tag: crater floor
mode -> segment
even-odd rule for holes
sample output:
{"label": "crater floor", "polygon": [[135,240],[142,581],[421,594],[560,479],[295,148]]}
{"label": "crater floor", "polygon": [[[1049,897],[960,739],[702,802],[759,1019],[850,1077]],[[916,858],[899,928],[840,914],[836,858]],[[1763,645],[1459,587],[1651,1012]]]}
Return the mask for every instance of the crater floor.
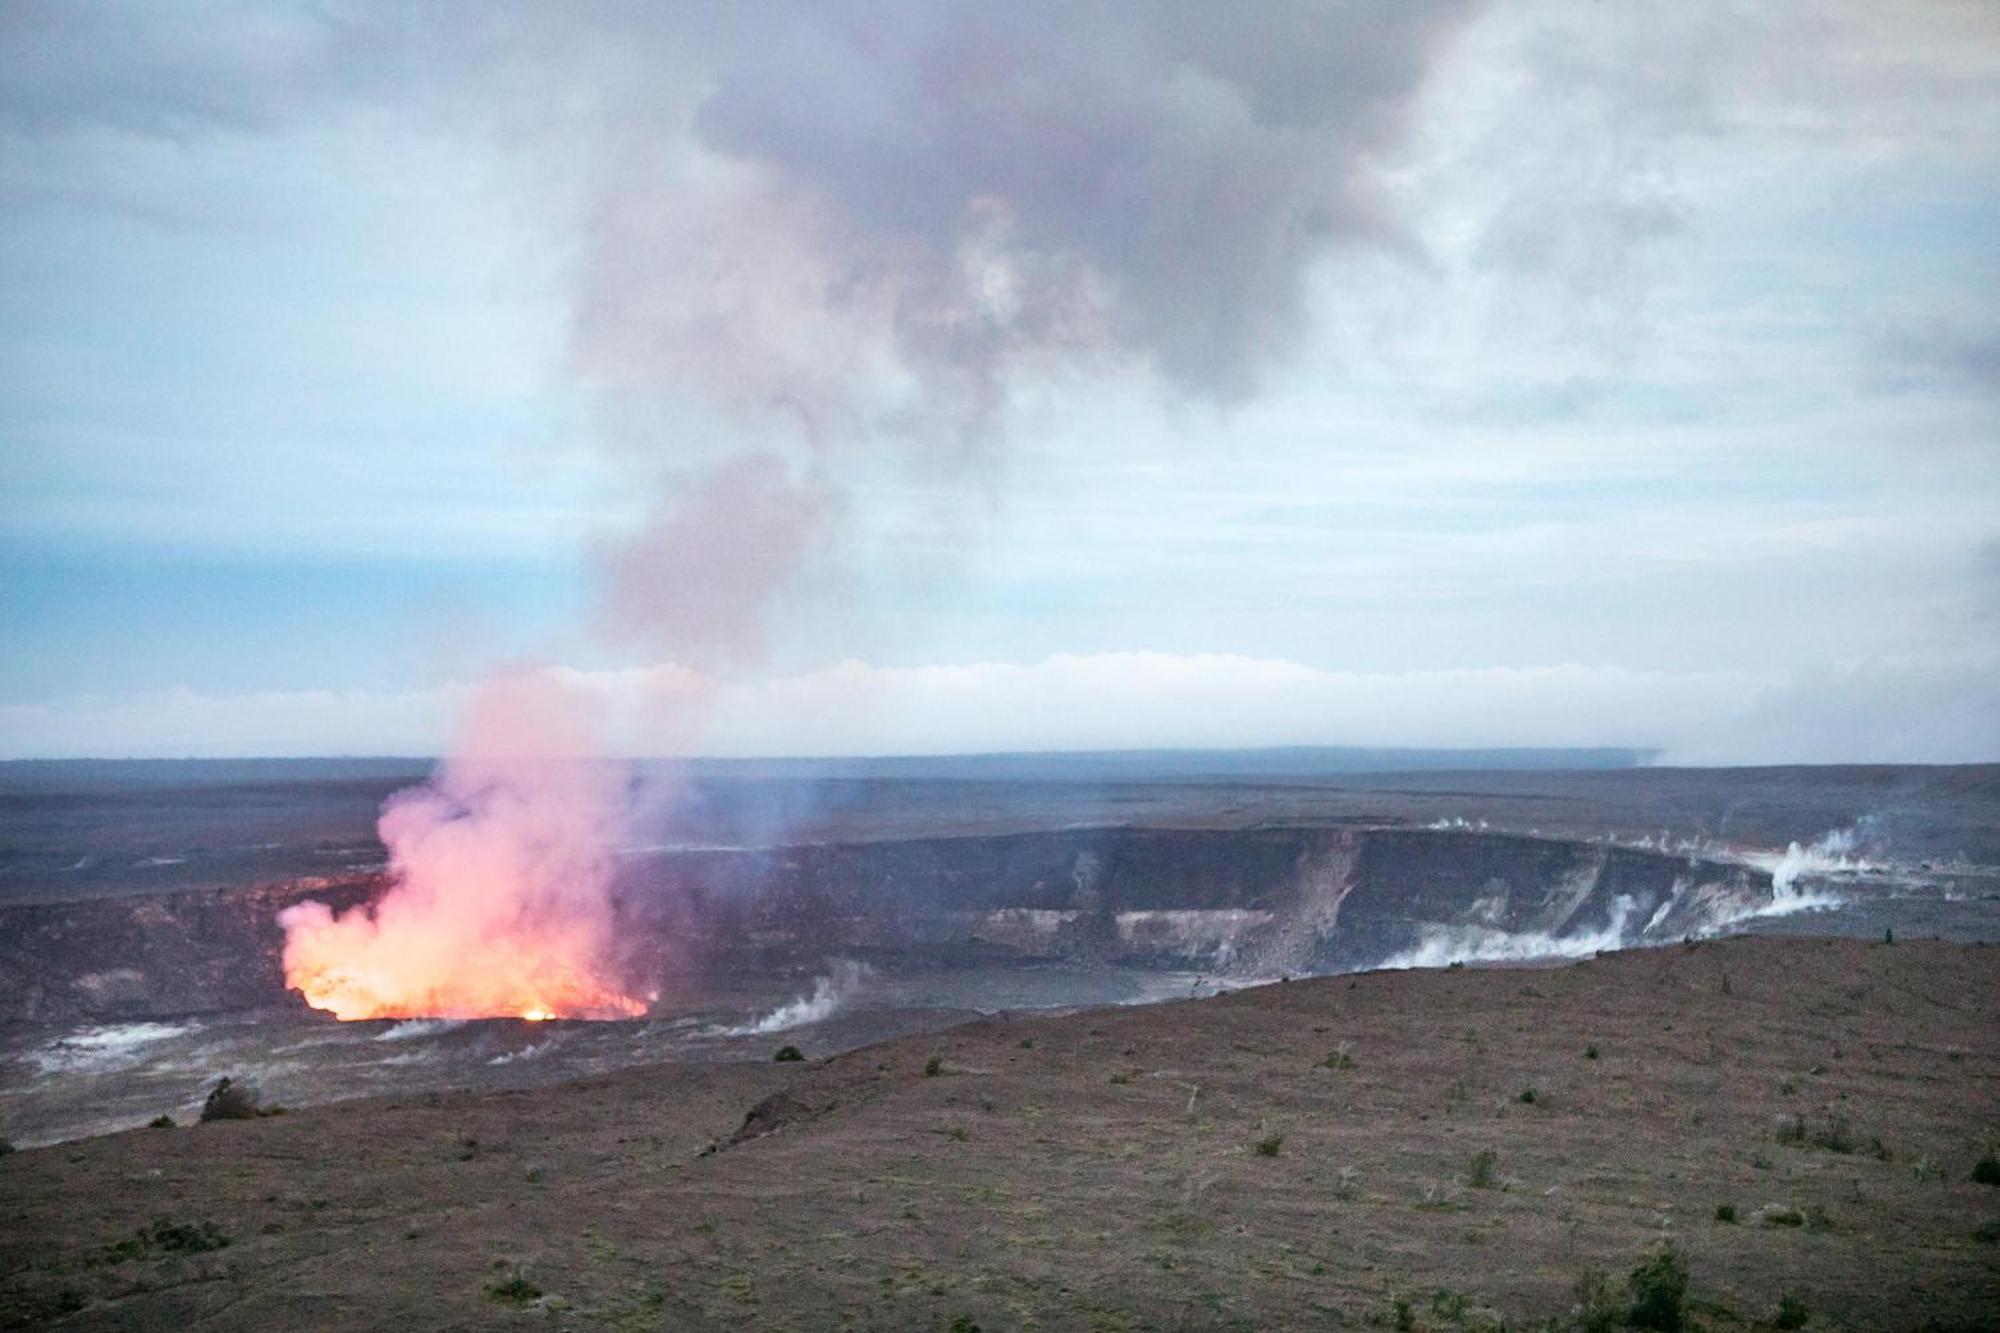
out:
{"label": "crater floor", "polygon": [[1685,1253],[1699,1318],[1711,1328],[1755,1327],[1791,1296],[1820,1328],[1989,1327],[2000,1304],[2000,1188],[1971,1179],[2000,1132],[2000,950],[1942,943],[1743,938],[1605,956],[1561,968],[1372,973],[1274,985],[1193,1002],[984,1021],[807,1063],[661,1065],[548,1089],[351,1102],[259,1120],[131,1132],[0,1157],[0,1309],[11,1326],[158,1328],[1158,1329],[1389,1325],[1456,1328],[1566,1314],[1585,1269],[1622,1277],[1669,1242]]}

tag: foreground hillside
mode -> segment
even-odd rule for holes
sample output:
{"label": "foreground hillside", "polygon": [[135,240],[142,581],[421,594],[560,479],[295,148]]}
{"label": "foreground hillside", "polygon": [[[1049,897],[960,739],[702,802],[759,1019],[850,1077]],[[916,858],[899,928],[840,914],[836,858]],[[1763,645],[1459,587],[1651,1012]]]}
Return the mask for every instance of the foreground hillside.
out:
{"label": "foreground hillside", "polygon": [[1629,1308],[1626,1275],[1670,1244],[1686,1259],[1690,1318],[1720,1329],[1778,1326],[1978,1329],[2000,1320],[2000,1187],[1972,1179],[2000,1142],[2000,950],[1938,944],[1742,939],[1606,956],[1564,969],[1386,973],[1295,982],[1188,1004],[995,1020],[817,1062],[662,1067],[532,1092],[351,1103],[264,1119],[131,1133],[0,1158],[0,1322],[82,1328],[1134,1329],[1527,1325],[1572,1312],[1581,1274],[1608,1273],[1606,1307]]}

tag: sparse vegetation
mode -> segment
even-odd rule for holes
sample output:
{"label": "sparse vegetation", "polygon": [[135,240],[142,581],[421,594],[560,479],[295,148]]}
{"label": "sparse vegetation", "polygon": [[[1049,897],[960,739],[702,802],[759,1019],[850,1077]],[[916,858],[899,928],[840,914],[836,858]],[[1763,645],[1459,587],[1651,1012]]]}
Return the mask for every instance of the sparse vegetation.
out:
{"label": "sparse vegetation", "polygon": [[1671,1332],[1683,1328],[1686,1314],[1688,1273],[1685,1261],[1678,1251],[1669,1247],[1633,1271],[1627,1281],[1632,1303],[1626,1319],[1632,1327]]}
{"label": "sparse vegetation", "polygon": [[254,1087],[236,1082],[228,1076],[223,1076],[205,1099],[198,1119],[203,1123],[224,1120],[245,1120],[257,1118],[259,1114],[260,1095]]}
{"label": "sparse vegetation", "polygon": [[777,1049],[772,1057],[775,1062],[803,1062],[806,1058],[796,1045],[788,1044]]}
{"label": "sparse vegetation", "polygon": [[925,1077],[939,1077],[943,1071],[942,1055],[934,1054],[926,1062],[923,1071]]}
{"label": "sparse vegetation", "polygon": [[[1780,1143],[1816,1147],[1838,1154],[1852,1154],[1861,1146],[1845,1116],[1830,1112],[1815,1122],[1805,1116],[1781,1116],[1775,1136]],[[1872,1142],[1871,1152],[1886,1161],[1890,1152],[1878,1137]]]}
{"label": "sparse vegetation", "polygon": [[1791,1295],[1784,1295],[1780,1300],[1771,1320],[1772,1328],[1782,1330],[1794,1330],[1804,1328],[1809,1320],[1809,1311],[1802,1301]]}
{"label": "sparse vegetation", "polygon": [[1760,1211],[1760,1220],[1766,1227],[1802,1227],[1805,1222],[1805,1215],[1795,1208],[1778,1205],[1769,1205]]}
{"label": "sparse vegetation", "polygon": [[1349,1051],[1347,1046],[1344,1042],[1339,1048],[1328,1054],[1321,1063],[1324,1068],[1336,1071],[1350,1071],[1356,1068],[1356,1063]]}
{"label": "sparse vegetation", "polygon": [[947,1333],[981,1333],[980,1325],[968,1315],[960,1314],[954,1318],[948,1328]]}
{"label": "sparse vegetation", "polygon": [[1282,1132],[1274,1132],[1255,1142],[1254,1149],[1257,1154],[1264,1157],[1276,1157],[1280,1155],[1285,1137]]}
{"label": "sparse vegetation", "polygon": [[1737,1220],[1737,1210],[1733,1204],[1725,1203],[1717,1205],[1714,1216],[1717,1223],[1734,1224]]}
{"label": "sparse vegetation", "polygon": [[146,1126],[150,1129],[169,1129],[174,1128],[176,1123],[170,1115],[162,1114],[153,1118]]}
{"label": "sparse vegetation", "polygon": [[191,1223],[178,1222],[165,1215],[160,1215],[149,1224],[140,1228],[130,1237],[106,1248],[98,1257],[98,1262],[110,1264],[152,1258],[159,1254],[194,1254],[222,1249],[232,1244],[232,1238],[213,1222],[204,1221]]}
{"label": "sparse vegetation", "polygon": [[1472,1158],[1467,1174],[1466,1182],[1471,1188],[1485,1189],[1493,1187],[1495,1180],[1494,1170],[1497,1159],[1493,1150],[1483,1150]]}
{"label": "sparse vegetation", "polygon": [[2000,1243],[2000,1219],[1987,1219],[1979,1224],[1972,1233],[1975,1240],[1981,1243],[1988,1244]]}
{"label": "sparse vegetation", "polygon": [[506,1304],[527,1305],[541,1298],[544,1292],[524,1275],[517,1266],[507,1278],[495,1282],[487,1287],[486,1292],[489,1299]]}

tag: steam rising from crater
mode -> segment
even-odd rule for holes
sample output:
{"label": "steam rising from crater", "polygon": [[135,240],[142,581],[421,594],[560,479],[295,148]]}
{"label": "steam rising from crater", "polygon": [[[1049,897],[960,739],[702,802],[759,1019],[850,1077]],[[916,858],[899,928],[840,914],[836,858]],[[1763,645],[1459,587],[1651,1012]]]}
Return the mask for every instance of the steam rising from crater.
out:
{"label": "steam rising from crater", "polygon": [[389,852],[393,888],[380,902],[336,916],[322,903],[307,902],[283,911],[285,977],[310,1003],[343,1019],[430,1017],[630,1017],[644,1012],[645,1002],[613,985],[618,963],[611,896],[612,853],[626,811],[623,771],[596,761],[574,700],[547,674],[526,674],[489,683],[471,710],[459,746],[428,783],[390,798],[378,826]]}
{"label": "steam rising from crater", "polygon": [[[566,161],[586,163],[574,237],[572,369],[599,397],[609,433],[662,479],[640,527],[602,540],[602,636],[701,668],[757,666],[772,646],[774,616],[839,548],[855,468],[960,462],[996,447],[1018,387],[1148,373],[1178,393],[1224,402],[1244,399],[1305,330],[1311,272],[1338,249],[1410,250],[1378,181],[1436,53],[1468,7],[1458,0],[1395,5],[1262,4],[1253,22],[1210,4],[997,6],[953,0],[888,10],[850,0],[745,5],[711,19],[667,9],[564,9],[477,44],[467,88],[504,135],[515,132],[524,70],[544,103],[586,123],[561,126]],[[610,892],[611,849],[632,840],[621,769],[601,763],[552,676],[502,681],[481,695],[458,748],[428,785],[392,799],[381,819],[394,885],[378,905],[340,917],[313,903],[286,912],[285,972],[312,1002],[345,1018],[424,1015],[621,1016],[644,1008],[619,986]],[[465,59],[461,37],[411,22]]]}

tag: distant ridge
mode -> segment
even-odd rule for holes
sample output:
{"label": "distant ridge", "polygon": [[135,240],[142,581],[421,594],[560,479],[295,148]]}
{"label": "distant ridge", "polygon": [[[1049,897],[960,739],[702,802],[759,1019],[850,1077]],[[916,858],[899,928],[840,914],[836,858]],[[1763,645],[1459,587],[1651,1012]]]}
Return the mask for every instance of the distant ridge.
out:
{"label": "distant ridge", "polygon": [[[1310,778],[1411,772],[1602,771],[1640,767],[1652,762],[1657,750],[1618,747],[1445,749],[1330,746],[1292,746],[1250,749],[1164,749],[911,756],[641,759],[641,766],[672,764],[696,778],[751,780],[874,779],[1071,782]],[[220,786],[307,782],[420,781],[436,762],[424,757],[325,757],[311,758],[0,760],[0,791],[55,788]]]}
{"label": "distant ridge", "polygon": [[809,759],[705,759],[690,761],[694,776],[723,778],[784,777],[1071,781],[1166,781],[1229,778],[1299,778],[1397,772],[1609,770],[1645,766],[1659,753],[1655,750],[1617,747],[1448,749],[1295,746],[1254,749],[1187,749],[998,753],[971,755]]}

